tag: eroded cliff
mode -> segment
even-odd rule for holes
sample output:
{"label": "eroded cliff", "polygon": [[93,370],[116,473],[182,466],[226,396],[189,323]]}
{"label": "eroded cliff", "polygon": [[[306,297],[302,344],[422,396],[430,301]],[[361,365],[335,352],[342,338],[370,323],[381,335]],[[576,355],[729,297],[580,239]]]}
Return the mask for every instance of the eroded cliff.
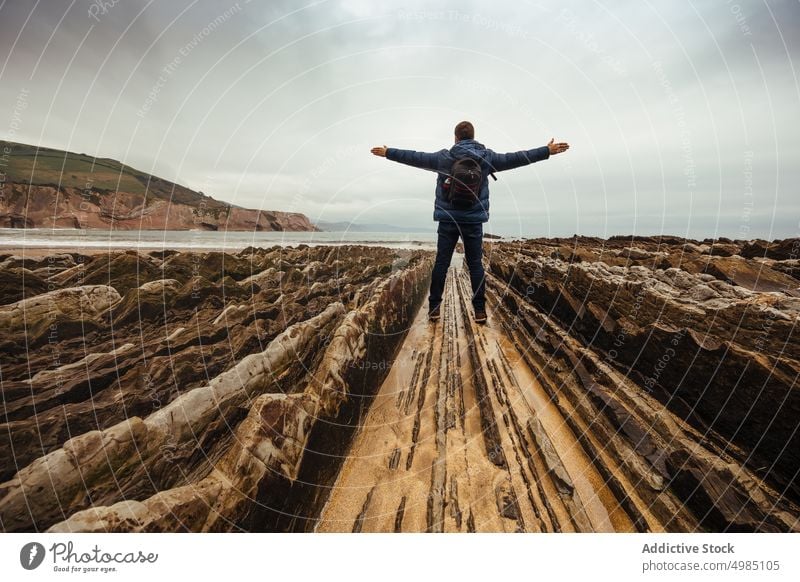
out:
{"label": "eroded cliff", "polygon": [[224,202],[176,183],[141,171],[111,159],[11,142],[0,141],[0,228],[60,228],[120,230],[189,230],[274,231],[314,231],[318,230],[303,213],[245,208]]}

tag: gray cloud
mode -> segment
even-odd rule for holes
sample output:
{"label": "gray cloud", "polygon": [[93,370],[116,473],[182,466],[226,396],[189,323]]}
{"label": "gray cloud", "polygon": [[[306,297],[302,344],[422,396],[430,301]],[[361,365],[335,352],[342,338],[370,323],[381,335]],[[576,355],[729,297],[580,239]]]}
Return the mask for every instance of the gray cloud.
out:
{"label": "gray cloud", "polygon": [[[363,1],[279,2],[105,2],[77,1],[71,6],[6,0],[0,9],[0,56],[9,60],[0,74],[0,98],[10,112],[21,90],[27,91],[27,104],[14,131],[14,139],[115,158],[243,206],[301,211],[316,219],[401,223],[431,229],[433,175],[369,156],[369,147],[378,144],[432,151],[451,145],[453,124],[465,118],[475,122],[478,139],[499,152],[533,148],[556,136],[573,144],[568,154],[504,174],[492,186],[492,220],[487,229],[506,234],[567,234],[672,233],[694,236],[774,237],[799,236],[800,201],[797,196],[800,111],[797,74],[800,8],[796,2],[743,3],[706,1],[679,7],[632,2],[606,7],[571,1],[550,7],[533,2],[481,3],[412,1],[389,5]],[[10,113],[0,129],[9,137]]]}

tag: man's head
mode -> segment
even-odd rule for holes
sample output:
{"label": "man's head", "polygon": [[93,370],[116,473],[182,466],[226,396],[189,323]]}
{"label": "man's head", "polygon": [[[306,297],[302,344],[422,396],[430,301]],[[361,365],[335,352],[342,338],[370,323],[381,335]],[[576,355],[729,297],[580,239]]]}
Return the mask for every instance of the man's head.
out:
{"label": "man's head", "polygon": [[462,140],[467,139],[474,139],[474,128],[472,124],[468,121],[462,121],[456,125],[455,130],[455,139],[456,143]]}

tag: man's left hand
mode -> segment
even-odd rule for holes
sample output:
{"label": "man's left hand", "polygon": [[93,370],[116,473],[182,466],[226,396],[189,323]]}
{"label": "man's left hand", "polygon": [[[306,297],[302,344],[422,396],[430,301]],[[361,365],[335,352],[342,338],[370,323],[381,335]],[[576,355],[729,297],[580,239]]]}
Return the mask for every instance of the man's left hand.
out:
{"label": "man's left hand", "polygon": [[381,157],[386,157],[386,152],[387,148],[384,144],[384,146],[377,146],[372,148],[371,151],[372,154]]}

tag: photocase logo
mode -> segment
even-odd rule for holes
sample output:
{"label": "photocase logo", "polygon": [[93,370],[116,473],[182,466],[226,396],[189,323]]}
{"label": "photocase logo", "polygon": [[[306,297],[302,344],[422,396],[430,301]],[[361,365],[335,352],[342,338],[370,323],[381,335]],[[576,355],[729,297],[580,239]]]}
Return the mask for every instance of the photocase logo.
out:
{"label": "photocase logo", "polygon": [[23,568],[27,570],[32,570],[40,566],[44,559],[45,555],[45,549],[43,545],[37,542],[30,542],[23,546],[20,552],[20,562]]}

